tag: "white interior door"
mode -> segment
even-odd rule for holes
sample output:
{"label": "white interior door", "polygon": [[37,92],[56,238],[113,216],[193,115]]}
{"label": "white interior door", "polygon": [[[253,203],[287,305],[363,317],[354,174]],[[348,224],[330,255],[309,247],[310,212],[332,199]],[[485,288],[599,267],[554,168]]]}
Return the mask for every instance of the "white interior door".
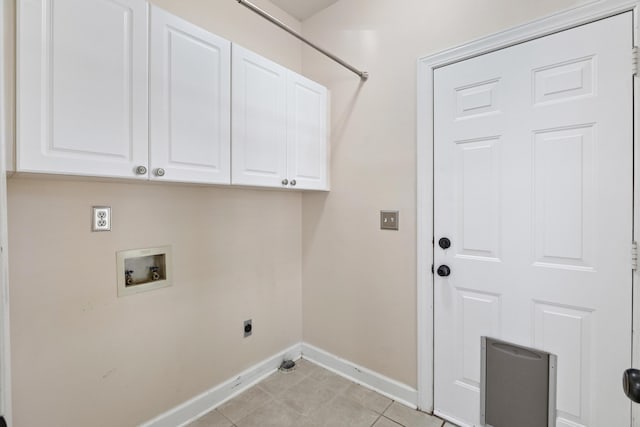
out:
{"label": "white interior door", "polygon": [[[621,373],[631,365],[632,277],[630,253],[632,234],[632,76],[631,72],[632,14],[626,13],[437,69],[434,73],[434,203],[435,267],[446,264],[452,270],[449,277],[434,276],[434,412],[462,425],[479,425],[480,336],[485,335],[553,352],[558,356],[557,427],[630,426],[631,407],[621,388]],[[453,245],[447,250],[439,248],[438,239],[448,237]]]}

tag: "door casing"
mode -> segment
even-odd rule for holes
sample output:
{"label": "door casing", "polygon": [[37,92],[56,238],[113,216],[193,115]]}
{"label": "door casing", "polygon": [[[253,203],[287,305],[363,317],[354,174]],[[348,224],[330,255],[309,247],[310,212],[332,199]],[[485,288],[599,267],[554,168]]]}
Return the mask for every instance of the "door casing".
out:
{"label": "door casing", "polygon": [[[434,234],[433,229],[433,148],[434,144],[433,73],[435,69],[497,50],[628,11],[633,11],[633,30],[634,46],[638,44],[640,2],[627,0],[595,0],[579,6],[521,25],[418,59],[417,68],[417,271],[418,393],[417,408],[430,413],[434,408],[433,372],[434,366],[433,276],[432,271]],[[635,225],[640,223],[640,150],[635,149],[638,143],[638,131],[640,124],[640,87],[637,73],[634,77],[634,133],[633,138],[634,154],[634,220],[633,241],[640,241],[640,230]],[[633,323],[632,362],[634,367],[640,367],[640,292],[633,292]],[[640,427],[640,405],[633,405],[632,422],[633,427]],[[637,270],[633,272],[633,288],[639,278]],[[629,72],[631,76],[633,64],[629,64]]]}
{"label": "door casing", "polygon": [[15,62],[15,17],[16,5],[15,0],[4,0],[0,6],[0,46],[4,56],[0,57],[0,413],[4,418],[8,425],[12,425],[10,352],[9,327],[8,258],[8,239],[6,186],[6,165],[13,152],[14,138],[14,119],[15,99],[14,70],[12,66]]}

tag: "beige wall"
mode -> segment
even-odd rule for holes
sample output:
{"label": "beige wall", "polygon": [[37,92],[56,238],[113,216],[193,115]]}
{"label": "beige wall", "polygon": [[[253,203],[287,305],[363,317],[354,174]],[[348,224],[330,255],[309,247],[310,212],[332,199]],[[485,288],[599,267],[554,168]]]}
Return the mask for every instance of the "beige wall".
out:
{"label": "beige wall", "polygon": [[[332,191],[328,194],[304,194],[303,199],[303,335],[305,341],[413,387],[417,386],[416,291],[416,58],[579,4],[580,0],[493,0],[406,1],[370,0],[342,0],[302,24],[306,36],[357,66],[370,72],[371,78],[361,86],[358,77],[307,48],[303,49],[303,70],[306,75],[328,86],[332,95],[332,150],[331,163]],[[382,208],[400,210],[400,231],[379,231],[379,212]]]}
{"label": "beige wall", "polygon": [[[81,179],[57,180],[38,178],[11,178],[8,188],[9,196],[11,323],[14,427],[133,426],[150,419],[216,385],[260,361],[301,340],[301,197],[299,193],[163,184],[85,182]],[[295,70],[301,69],[301,44],[231,0],[159,0],[155,3],[231,40],[237,42]],[[174,286],[117,299],[115,251],[164,245],[173,246]],[[113,208],[113,232],[90,233],[90,206],[105,204]],[[247,340],[242,337],[242,321],[249,318],[254,320],[254,335]],[[265,1],[260,4],[295,27],[301,25]]]}

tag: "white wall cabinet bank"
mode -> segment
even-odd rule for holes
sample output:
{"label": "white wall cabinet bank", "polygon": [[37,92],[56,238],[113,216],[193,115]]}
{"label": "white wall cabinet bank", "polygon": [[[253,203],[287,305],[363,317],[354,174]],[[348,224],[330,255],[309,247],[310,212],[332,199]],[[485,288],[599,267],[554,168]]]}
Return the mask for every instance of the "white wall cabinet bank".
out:
{"label": "white wall cabinet bank", "polygon": [[[203,30],[141,0],[19,0],[18,119],[17,171],[28,172],[149,179],[173,181],[230,184],[230,42]],[[150,40],[147,35],[148,7],[151,7]]]}
{"label": "white wall cabinet bank", "polygon": [[41,173],[214,184],[231,184],[317,190],[328,190],[327,90],[322,86],[234,44],[234,64],[230,42],[141,0],[18,0],[17,123],[16,171]]}
{"label": "white wall cabinet bank", "polygon": [[300,189],[305,190],[328,190],[328,109],[328,93],[326,88],[296,73],[241,47],[234,44],[232,50],[232,184]]}

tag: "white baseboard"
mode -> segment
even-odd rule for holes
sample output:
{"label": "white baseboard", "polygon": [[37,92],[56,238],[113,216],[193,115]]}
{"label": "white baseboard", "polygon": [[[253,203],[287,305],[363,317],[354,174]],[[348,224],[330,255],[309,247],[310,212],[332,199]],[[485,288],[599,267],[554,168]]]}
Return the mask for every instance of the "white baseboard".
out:
{"label": "white baseboard", "polygon": [[284,359],[298,360],[301,355],[301,344],[297,344],[268,358],[249,368],[240,374],[189,400],[175,407],[151,420],[140,425],[140,427],[170,427],[183,426],[191,422],[251,387],[277,370]]}
{"label": "white baseboard", "polygon": [[332,354],[306,343],[302,343],[302,357],[342,376],[361,385],[388,397],[413,409],[417,408],[418,393],[416,389],[375,372]]}
{"label": "white baseboard", "polygon": [[306,343],[299,343],[264,360],[253,366],[236,376],[144,423],[139,427],[167,427],[184,426],[236,396],[262,380],[277,370],[283,359],[297,360],[302,356],[306,359],[350,380],[388,397],[398,402],[415,409],[417,405],[418,394],[416,390],[404,384],[384,376]]}

